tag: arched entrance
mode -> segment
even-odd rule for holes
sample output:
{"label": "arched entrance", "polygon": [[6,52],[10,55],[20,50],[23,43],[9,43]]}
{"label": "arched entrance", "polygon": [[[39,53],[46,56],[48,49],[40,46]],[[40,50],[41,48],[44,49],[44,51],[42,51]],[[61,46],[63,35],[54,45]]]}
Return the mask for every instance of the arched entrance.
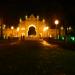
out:
{"label": "arched entrance", "polygon": [[36,31],[35,27],[31,26],[30,28],[29,26],[28,35],[29,36],[35,36],[36,35]]}

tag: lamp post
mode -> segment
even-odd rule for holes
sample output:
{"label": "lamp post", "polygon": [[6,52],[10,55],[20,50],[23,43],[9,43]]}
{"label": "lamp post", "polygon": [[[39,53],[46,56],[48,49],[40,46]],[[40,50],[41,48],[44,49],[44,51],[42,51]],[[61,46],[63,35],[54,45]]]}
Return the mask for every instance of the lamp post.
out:
{"label": "lamp post", "polygon": [[71,26],[67,29],[72,30],[72,27]]}
{"label": "lamp post", "polygon": [[56,39],[57,37],[57,25],[59,24],[59,20],[55,20],[56,30]]}
{"label": "lamp post", "polygon": [[60,27],[61,31],[61,35],[64,35],[64,27],[62,26]]}

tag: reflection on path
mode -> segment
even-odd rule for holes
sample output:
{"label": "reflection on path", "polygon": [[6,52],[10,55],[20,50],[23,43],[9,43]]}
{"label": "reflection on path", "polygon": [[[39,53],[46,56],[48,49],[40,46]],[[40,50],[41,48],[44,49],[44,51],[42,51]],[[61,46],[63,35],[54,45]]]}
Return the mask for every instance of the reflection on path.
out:
{"label": "reflection on path", "polygon": [[57,48],[59,46],[57,45],[48,43],[48,42],[44,40],[40,42],[42,43],[41,44],[44,46],[46,46],[52,48]]}

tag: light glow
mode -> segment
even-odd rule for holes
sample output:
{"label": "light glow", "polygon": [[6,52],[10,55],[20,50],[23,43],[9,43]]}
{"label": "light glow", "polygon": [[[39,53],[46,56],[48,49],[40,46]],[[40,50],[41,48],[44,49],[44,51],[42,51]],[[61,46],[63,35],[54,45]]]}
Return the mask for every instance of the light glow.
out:
{"label": "light glow", "polygon": [[75,38],[74,37],[71,37],[71,38],[74,42]]}
{"label": "light glow", "polygon": [[49,28],[50,27],[44,27],[43,31],[47,31]]}
{"label": "light glow", "polygon": [[45,21],[45,19],[43,19],[43,24]]}
{"label": "light glow", "polygon": [[4,23],[3,28],[4,29],[5,29],[6,25]]}
{"label": "light glow", "polygon": [[62,30],[65,28],[62,26],[61,29]]}
{"label": "light glow", "polygon": [[52,37],[51,33],[50,35],[50,39]]}
{"label": "light glow", "polygon": [[32,27],[36,28],[36,26],[32,24],[30,26],[29,24],[28,30],[31,26]]}
{"label": "light glow", "polygon": [[48,42],[44,41],[42,41],[42,44],[46,46],[50,46],[50,44]]}
{"label": "light glow", "polygon": [[67,28],[70,30],[73,28],[71,27]]}
{"label": "light glow", "polygon": [[37,21],[39,18],[39,16],[37,16]]}
{"label": "light glow", "polygon": [[14,28],[12,25],[11,27],[12,31]]}
{"label": "light glow", "polygon": [[25,18],[27,21],[28,16],[26,14]]}
{"label": "light glow", "polygon": [[59,23],[59,21],[57,20],[55,20],[55,24],[58,25]]}
{"label": "light glow", "polygon": [[66,38],[62,37],[62,41],[63,40]]}
{"label": "light glow", "polygon": [[57,45],[55,45],[51,44],[44,40],[42,40],[41,44],[44,46],[50,47],[51,48],[55,48],[59,46]]}
{"label": "light glow", "polygon": [[21,17],[19,21],[20,21],[21,24],[22,20]]}
{"label": "light glow", "polygon": [[19,27],[18,26],[17,31],[19,31]]}
{"label": "light glow", "polygon": [[25,28],[21,28],[21,30],[25,30]]}

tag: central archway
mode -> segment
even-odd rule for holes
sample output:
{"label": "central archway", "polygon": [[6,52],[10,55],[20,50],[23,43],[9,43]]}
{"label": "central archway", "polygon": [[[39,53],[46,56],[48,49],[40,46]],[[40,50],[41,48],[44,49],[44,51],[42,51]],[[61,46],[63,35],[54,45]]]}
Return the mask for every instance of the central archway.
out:
{"label": "central archway", "polygon": [[30,26],[28,32],[28,36],[32,36],[31,35],[35,36],[36,34],[36,28],[34,26]]}

